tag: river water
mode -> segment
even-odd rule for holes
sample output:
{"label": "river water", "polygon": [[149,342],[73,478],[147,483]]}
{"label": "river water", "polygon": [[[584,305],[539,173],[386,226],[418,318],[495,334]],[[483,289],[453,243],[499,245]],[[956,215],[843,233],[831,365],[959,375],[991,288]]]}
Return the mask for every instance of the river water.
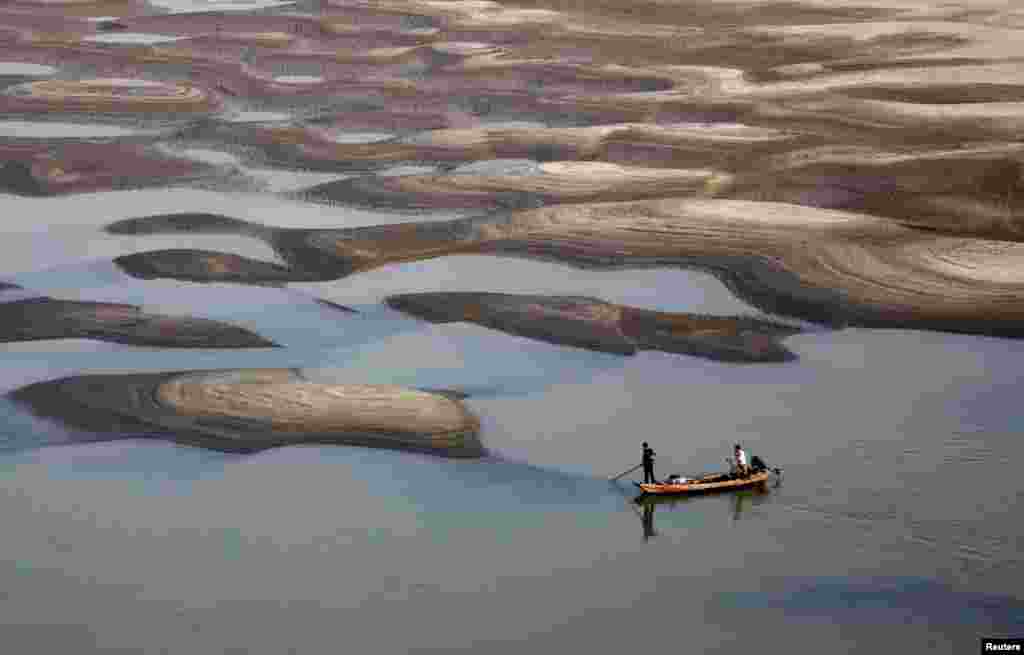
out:
{"label": "river water", "polygon": [[[733,364],[645,350],[630,358],[547,344],[468,324],[429,325],[389,309],[380,301],[394,292],[459,291],[579,295],[660,311],[765,317],[708,273],[670,268],[597,272],[518,258],[464,255],[391,265],[331,282],[290,284],[282,288],[133,279],[110,262],[114,256],[162,248],[203,248],[281,263],[263,241],[236,235],[109,235],[101,229],[115,220],[166,212],[212,212],[283,228],[349,227],[450,218],[454,213],[414,215],[302,202],[280,194],[346,175],[258,167],[221,153],[222,160],[260,182],[255,189],[217,190],[191,185],[41,198],[0,194],[0,278],[29,290],[0,292],[0,302],[37,294],[66,299],[134,303],[153,311],[182,312],[245,326],[285,347],[265,350],[172,350],[72,339],[0,344],[0,391],[74,374],[249,367],[299,367],[310,380],[393,384],[467,392],[467,405],[480,416],[487,458],[463,460],[357,447],[296,446],[244,457],[125,435],[97,440],[0,399],[0,511],[4,524],[0,572],[0,630],[9,653],[263,653],[632,652],[972,652],[981,636],[1024,636],[1024,524],[1020,513],[1024,418],[1019,403],[1024,344],[1018,340],[893,329],[829,329],[811,325],[783,342],[799,359],[783,364]],[[630,475],[615,485],[607,479],[638,462],[642,440],[657,451],[657,475],[718,470],[736,442],[784,472],[767,490],[636,504]],[[110,138],[130,130],[106,125],[33,122],[18,118],[0,131],[23,139]],[[166,1],[164,9],[208,8],[201,1]],[[319,297],[357,310],[353,315],[316,302]]]}
{"label": "river water", "polygon": [[[2,379],[5,388],[76,373],[275,366],[303,367],[313,379],[392,383],[469,391],[492,457],[480,462],[342,447],[293,447],[242,458],[145,440],[81,445],[67,429],[3,404],[2,502],[6,537],[2,564],[5,633],[33,647],[98,652],[334,652],[357,645],[360,652],[491,650],[586,648],[600,652],[651,646],[722,652],[755,647],[781,653],[823,642],[840,652],[929,647],[938,652],[965,652],[981,634],[1015,634],[1022,626],[1018,464],[1024,455],[1016,400],[1024,347],[1012,340],[896,330],[810,330],[785,342],[801,358],[795,363],[749,366],[646,351],[629,358],[549,345],[465,324],[429,325],[406,318],[377,303],[389,293],[478,287],[509,292],[583,293],[650,309],[755,315],[709,274],[669,269],[592,273],[549,263],[467,256],[396,265],[345,280],[277,289],[132,280],[104,261],[60,265],[62,237],[34,234],[35,270],[10,270],[7,278],[48,296],[127,302],[235,321],[287,346],[271,351],[173,351],[71,339],[7,345]],[[631,484],[611,485],[606,479],[635,462],[644,439],[658,451],[658,473],[715,470],[736,440],[784,471],[781,482],[764,492],[699,498],[645,508],[633,504]],[[353,316],[313,303],[314,294],[355,308]],[[236,251],[256,256],[261,244],[236,238]],[[335,209],[334,223],[346,225],[346,210]]]}

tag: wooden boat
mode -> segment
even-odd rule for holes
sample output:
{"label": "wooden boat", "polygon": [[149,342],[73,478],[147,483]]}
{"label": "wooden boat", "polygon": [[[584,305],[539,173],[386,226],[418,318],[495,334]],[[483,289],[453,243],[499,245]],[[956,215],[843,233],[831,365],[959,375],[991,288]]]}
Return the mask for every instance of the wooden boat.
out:
{"label": "wooden boat", "polygon": [[657,495],[667,495],[705,493],[742,489],[767,483],[771,473],[766,470],[762,470],[743,478],[734,478],[728,474],[717,474],[689,480],[683,483],[645,483],[633,482],[644,494]]}

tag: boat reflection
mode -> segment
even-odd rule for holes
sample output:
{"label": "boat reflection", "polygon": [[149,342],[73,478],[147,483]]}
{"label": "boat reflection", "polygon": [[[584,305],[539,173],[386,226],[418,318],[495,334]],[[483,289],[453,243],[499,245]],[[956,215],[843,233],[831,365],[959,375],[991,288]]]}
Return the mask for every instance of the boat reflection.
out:
{"label": "boat reflection", "polygon": [[676,511],[687,505],[698,503],[722,503],[729,507],[733,522],[737,521],[752,507],[767,501],[771,495],[768,488],[761,486],[734,492],[728,495],[666,496],[639,495],[631,501],[640,508],[640,515],[642,520],[644,541],[659,535],[655,529],[654,516],[657,507],[668,507],[670,511]]}

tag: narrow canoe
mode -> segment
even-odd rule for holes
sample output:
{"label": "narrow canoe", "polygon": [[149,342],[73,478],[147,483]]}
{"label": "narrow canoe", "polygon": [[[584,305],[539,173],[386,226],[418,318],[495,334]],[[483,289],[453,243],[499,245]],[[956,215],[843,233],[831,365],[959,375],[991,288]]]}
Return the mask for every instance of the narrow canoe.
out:
{"label": "narrow canoe", "polygon": [[740,489],[766,483],[769,479],[770,472],[762,471],[745,478],[739,479],[722,479],[728,477],[719,475],[690,481],[680,484],[652,483],[645,483],[633,482],[640,488],[644,494],[659,495],[687,494],[692,493],[705,493]]}

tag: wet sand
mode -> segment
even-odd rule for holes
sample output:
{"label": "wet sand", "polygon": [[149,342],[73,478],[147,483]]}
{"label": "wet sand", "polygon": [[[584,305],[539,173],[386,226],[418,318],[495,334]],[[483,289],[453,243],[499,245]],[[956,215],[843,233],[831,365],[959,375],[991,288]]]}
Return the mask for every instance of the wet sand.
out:
{"label": "wet sand", "polygon": [[[745,300],[770,312],[827,324],[917,328],[1020,337],[1024,307],[1024,280],[1018,270],[1021,248],[1014,242],[922,232],[890,220],[866,214],[766,202],[710,199],[670,199],[621,203],[572,203],[550,208],[495,214],[480,218],[334,230],[281,230],[218,216],[191,215],[147,217],[120,222],[107,228],[115,233],[157,234],[181,231],[245,234],[265,239],[292,268],[295,281],[338,278],[392,263],[463,253],[497,253],[544,258],[595,268],[622,268],[662,265],[692,266],[713,272]],[[193,262],[203,256],[183,254],[176,268],[169,264],[164,275],[195,280],[204,277]],[[210,272],[206,279],[215,280],[219,274]]]}
{"label": "wet sand", "polygon": [[787,337],[799,332],[798,328],[742,317],[713,317],[684,314],[671,314],[615,305],[594,298],[451,292],[410,294],[391,296],[386,301],[389,306],[432,322],[469,321],[511,333],[553,343],[624,355],[633,355],[639,350],[648,349],[706,357],[714,360],[738,362],[787,362],[797,357],[774,340],[779,337]]}
{"label": "wet sand", "polygon": [[0,343],[36,340],[74,338],[89,338],[132,345],[180,348],[259,348],[278,347],[274,343],[248,330],[221,322],[189,316],[172,316],[146,312],[137,306],[123,304],[67,301],[43,297],[37,297],[0,302]]}

